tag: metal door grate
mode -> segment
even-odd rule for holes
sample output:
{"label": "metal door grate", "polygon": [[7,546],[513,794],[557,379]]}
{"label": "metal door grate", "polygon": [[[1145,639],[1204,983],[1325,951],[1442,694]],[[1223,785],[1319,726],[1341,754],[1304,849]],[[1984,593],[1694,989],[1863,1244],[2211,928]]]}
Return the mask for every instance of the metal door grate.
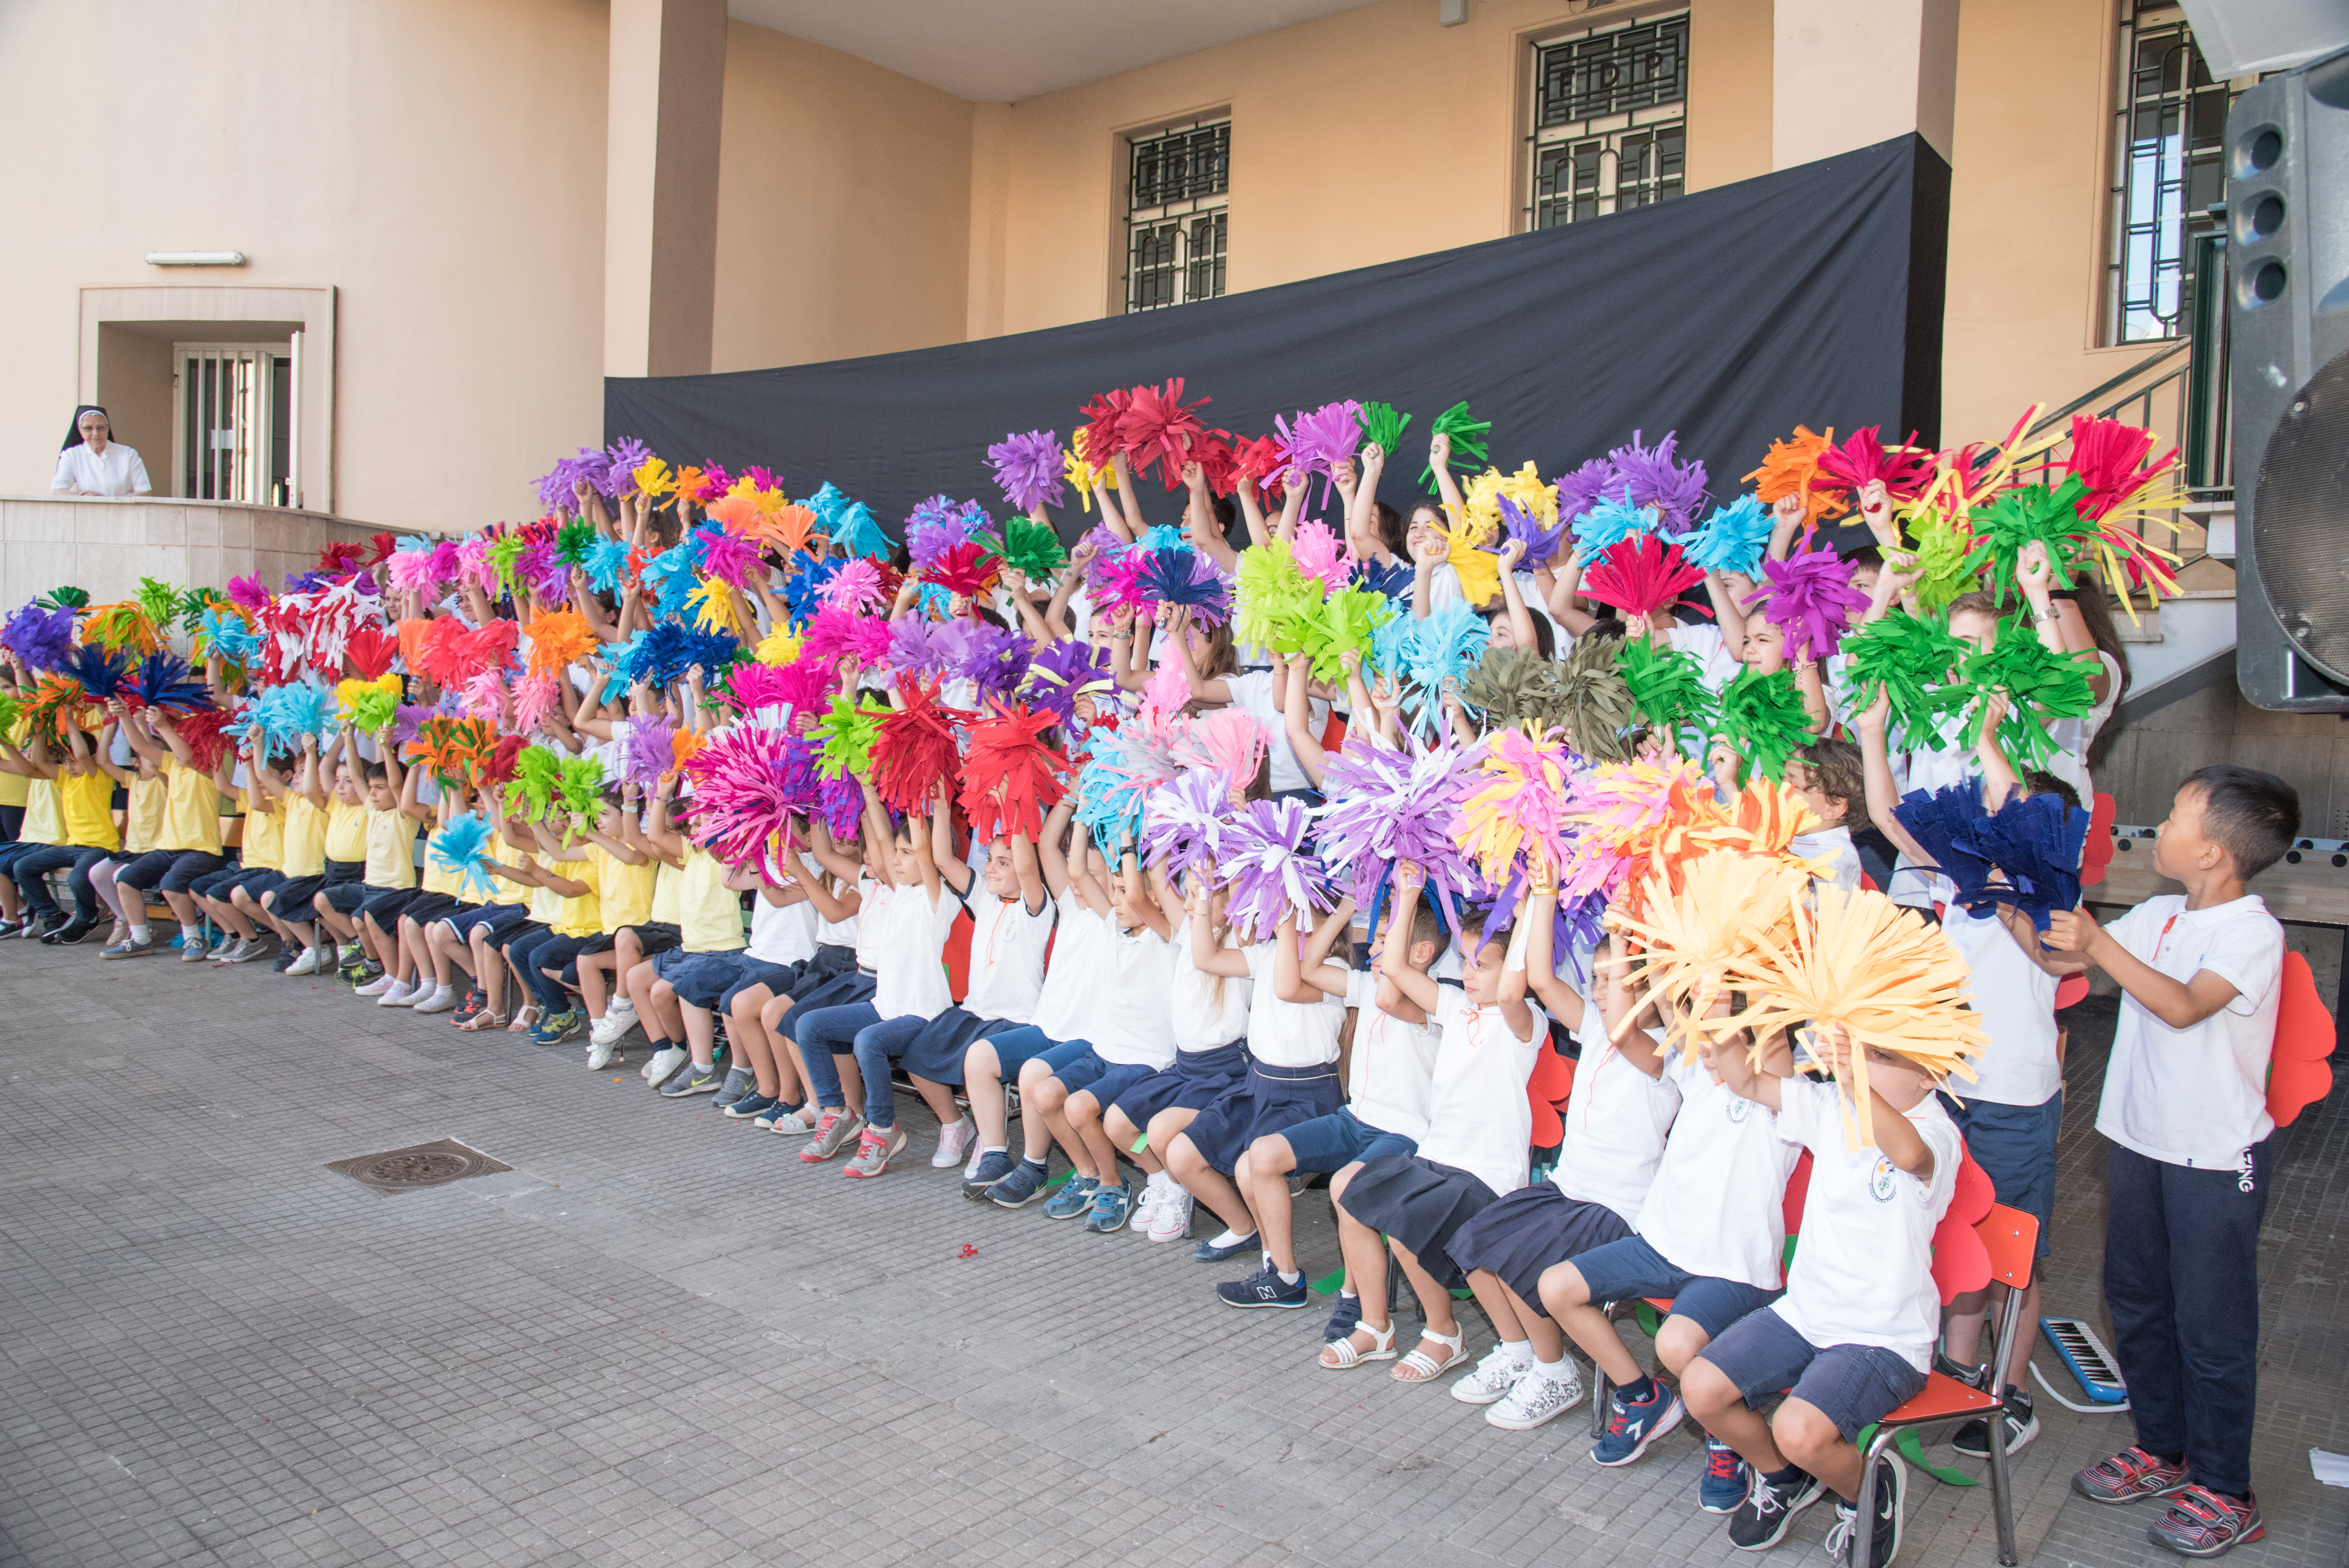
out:
{"label": "metal door grate", "polygon": [[176,399],[179,405],[179,493],[187,498],[288,505],[293,385],[292,359],[272,346],[181,345],[178,348]]}

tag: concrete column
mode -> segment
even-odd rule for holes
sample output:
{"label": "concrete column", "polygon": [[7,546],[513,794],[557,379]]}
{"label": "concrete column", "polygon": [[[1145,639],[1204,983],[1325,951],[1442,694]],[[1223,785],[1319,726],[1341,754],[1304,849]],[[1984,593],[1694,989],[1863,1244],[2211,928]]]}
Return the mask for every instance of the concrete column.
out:
{"label": "concrete column", "polygon": [[1772,168],[1784,169],[1916,132],[1948,162],[1952,156],[1960,0],[1774,0]]}
{"label": "concrete column", "polygon": [[708,373],[711,366],[720,134],[727,21],[724,0],[610,0],[605,280],[605,375],[626,377]]}
{"label": "concrete column", "polygon": [[1007,250],[1009,222],[1011,104],[979,103],[972,105],[971,163],[966,340],[974,341],[1004,334]]}

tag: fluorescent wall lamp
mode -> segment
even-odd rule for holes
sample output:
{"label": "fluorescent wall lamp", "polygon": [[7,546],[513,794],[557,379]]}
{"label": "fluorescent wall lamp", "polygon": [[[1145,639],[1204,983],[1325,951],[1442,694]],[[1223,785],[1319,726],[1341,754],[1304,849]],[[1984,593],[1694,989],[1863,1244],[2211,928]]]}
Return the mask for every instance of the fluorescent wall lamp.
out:
{"label": "fluorescent wall lamp", "polygon": [[246,263],[246,255],[240,251],[159,251],[146,253],[145,260],[148,264],[157,266],[241,266]]}

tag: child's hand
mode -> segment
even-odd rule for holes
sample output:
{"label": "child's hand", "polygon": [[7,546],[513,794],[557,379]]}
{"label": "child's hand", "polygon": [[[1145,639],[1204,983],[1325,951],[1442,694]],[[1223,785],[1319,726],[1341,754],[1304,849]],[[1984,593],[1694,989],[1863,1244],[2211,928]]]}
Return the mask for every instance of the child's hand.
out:
{"label": "child's hand", "polygon": [[1772,506],[1775,533],[1789,534],[1800,525],[1807,511],[1806,500],[1800,492],[1781,496]]}
{"label": "child's hand", "polygon": [[1862,520],[1880,542],[1894,538],[1890,531],[1890,507],[1889,491],[1881,480],[1870,480],[1860,488],[1857,500]]}
{"label": "child's hand", "polygon": [[1879,687],[1874,699],[1855,716],[1855,727],[1862,731],[1881,732],[1889,722],[1890,704],[1888,687]]}
{"label": "child's hand", "polygon": [[1992,688],[1984,692],[1982,700],[1982,718],[1980,736],[1984,742],[1994,738],[2001,724],[2010,711],[2011,706],[2008,696],[2002,690]]}
{"label": "child's hand", "polygon": [[1431,438],[1429,449],[1429,463],[1431,468],[1441,469],[1447,467],[1452,449],[1449,435],[1437,433]]}
{"label": "child's hand", "polygon": [[1526,552],[1526,542],[1521,539],[1512,537],[1505,543],[1500,554],[1501,568],[1505,574],[1512,572],[1524,558]]}
{"label": "child's hand", "polygon": [[1432,531],[1421,538],[1413,547],[1414,559],[1421,563],[1432,566],[1442,563],[1448,559],[1450,549],[1448,539],[1443,533]]}
{"label": "child's hand", "polygon": [[2052,912],[2050,918],[2050,926],[2041,938],[2043,947],[2049,950],[2086,954],[2101,935],[2101,928],[2085,907],[2077,910]]}
{"label": "child's hand", "polygon": [[1396,862],[1393,876],[1397,902],[1401,903],[1415,895],[1424,886],[1425,875],[1421,866],[1415,861],[1406,860]]}
{"label": "child's hand", "polygon": [[2053,576],[2053,563],[2044,541],[2033,540],[2023,547],[2017,557],[2016,571],[2018,584],[2028,593],[2033,590],[2044,593],[2050,587]]}

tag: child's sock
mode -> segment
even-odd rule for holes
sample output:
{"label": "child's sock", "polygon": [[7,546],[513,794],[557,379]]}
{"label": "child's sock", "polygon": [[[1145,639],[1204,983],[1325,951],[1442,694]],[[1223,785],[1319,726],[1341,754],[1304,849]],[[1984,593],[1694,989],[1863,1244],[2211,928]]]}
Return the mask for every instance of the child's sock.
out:
{"label": "child's sock", "polygon": [[1284,1284],[1292,1284],[1299,1283],[1301,1279],[1301,1271],[1275,1271],[1278,1276]]}
{"label": "child's sock", "polygon": [[1535,1371],[1547,1377],[1553,1382],[1563,1384],[1572,1381],[1574,1377],[1568,1358],[1562,1352],[1557,1361],[1545,1362],[1534,1357],[1531,1362]]}
{"label": "child's sock", "polygon": [[993,1146],[982,1146],[979,1151],[982,1156],[992,1153],[998,1153],[1008,1154],[1008,1145],[997,1145]]}
{"label": "child's sock", "polygon": [[1776,1470],[1762,1473],[1760,1479],[1779,1489],[1785,1489],[1795,1485],[1805,1473],[1798,1466],[1789,1463]]}
{"label": "child's sock", "polygon": [[149,924],[143,921],[129,924],[129,934],[132,941],[144,943],[150,940],[150,932]]}
{"label": "child's sock", "polygon": [[1043,1172],[1049,1172],[1049,1157],[1042,1160],[1024,1157],[1021,1162],[1023,1166],[1030,1167],[1039,1171]]}
{"label": "child's sock", "polygon": [[1212,1247],[1219,1249],[1231,1247],[1249,1238],[1227,1228],[1208,1243]]}
{"label": "child's sock", "polygon": [[1618,1396],[1626,1405],[1648,1402],[1656,1397],[1657,1388],[1652,1377],[1643,1376],[1634,1383],[1623,1385],[1619,1387]]}
{"label": "child's sock", "polygon": [[1507,1354],[1512,1362],[1519,1366],[1533,1365],[1536,1359],[1530,1339],[1512,1342],[1505,1340],[1497,1342],[1496,1348]]}

